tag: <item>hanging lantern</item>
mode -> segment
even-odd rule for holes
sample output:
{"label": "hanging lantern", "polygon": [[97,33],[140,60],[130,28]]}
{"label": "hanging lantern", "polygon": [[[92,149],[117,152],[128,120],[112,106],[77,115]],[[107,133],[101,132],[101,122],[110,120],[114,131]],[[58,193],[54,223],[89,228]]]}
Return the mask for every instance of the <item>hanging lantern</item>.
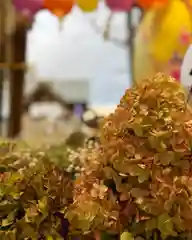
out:
{"label": "hanging lantern", "polygon": [[168,0],[136,0],[136,2],[141,8],[146,10],[151,8],[154,7],[158,7],[165,6],[165,4],[166,4],[170,1]]}
{"label": "hanging lantern", "polygon": [[71,12],[72,9],[75,2],[75,0],[44,0],[44,7],[49,10],[49,11],[60,19],[61,19],[65,16],[70,12]]}
{"label": "hanging lantern", "polygon": [[37,12],[43,8],[43,0],[14,0],[12,1],[14,6],[17,12],[18,11],[22,15],[27,18],[30,19],[32,19]]}
{"label": "hanging lantern", "polygon": [[105,0],[106,4],[109,8],[111,10],[117,12],[122,11],[126,11],[126,12],[131,10],[132,7],[135,2],[134,0]]}
{"label": "hanging lantern", "polygon": [[98,5],[98,0],[76,0],[76,4],[77,4],[79,8],[85,12],[90,12],[96,10]]}

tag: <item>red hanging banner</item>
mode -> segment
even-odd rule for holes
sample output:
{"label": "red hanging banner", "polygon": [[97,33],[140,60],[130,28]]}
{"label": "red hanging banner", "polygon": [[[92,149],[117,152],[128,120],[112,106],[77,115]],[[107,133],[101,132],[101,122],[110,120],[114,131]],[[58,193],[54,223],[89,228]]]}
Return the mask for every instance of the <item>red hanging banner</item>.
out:
{"label": "red hanging banner", "polygon": [[105,0],[106,4],[110,10],[114,11],[115,12],[120,12],[124,11],[126,12],[130,11],[132,7],[135,2],[135,0]]}

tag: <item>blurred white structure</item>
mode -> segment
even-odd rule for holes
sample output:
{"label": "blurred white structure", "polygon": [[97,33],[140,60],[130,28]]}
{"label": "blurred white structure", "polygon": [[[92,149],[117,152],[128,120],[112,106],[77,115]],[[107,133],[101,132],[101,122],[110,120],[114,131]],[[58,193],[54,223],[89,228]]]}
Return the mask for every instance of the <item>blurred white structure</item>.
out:
{"label": "blurred white structure", "polygon": [[[89,14],[84,13],[75,6],[73,10],[65,19],[63,23],[63,29],[59,31],[59,21],[47,11],[43,11],[37,14],[36,21],[33,26],[33,29],[29,32],[28,39],[28,51],[27,55],[28,61],[34,65],[36,69],[37,79],[45,80],[50,79],[54,82],[56,87],[58,82],[65,81],[81,81],[83,79],[88,79],[90,88],[89,95],[89,104],[95,108],[106,106],[113,106],[118,103],[121,96],[130,85],[129,74],[128,49],[117,46],[110,42],[103,39],[102,32],[104,30],[106,21],[110,13],[102,2],[96,12]],[[126,18],[126,14],[120,13],[115,15],[112,23],[111,30],[112,37],[118,38],[121,41],[125,41],[127,36]],[[97,25],[101,28],[101,33],[97,32],[92,25],[92,21],[96,21]],[[28,80],[28,86],[33,84],[29,83],[33,80]],[[80,90],[76,89],[77,94]]]}
{"label": "blurred white structure", "polygon": [[[28,44],[27,59],[29,66],[29,70],[26,76],[26,93],[31,92],[38,82],[50,80],[53,84],[53,87],[62,95],[65,97],[67,91],[68,97],[72,93],[73,97],[76,93],[81,97],[89,98],[90,105],[99,115],[108,114],[115,106],[124,92],[130,85],[128,49],[120,47],[109,41],[103,40],[102,31],[104,30],[106,21],[110,13],[106,6],[101,2],[97,11],[88,15],[84,13],[75,6],[73,11],[64,19],[62,31],[59,31],[59,23],[57,19],[47,11],[43,11],[38,13],[32,29],[28,35]],[[126,18],[126,14],[119,13],[113,18],[111,29],[111,37],[117,38],[121,41],[125,41],[127,36]],[[8,85],[4,93],[3,117],[7,118],[9,114],[9,102]],[[73,92],[61,86],[66,86],[67,82],[71,82],[71,86],[77,84]],[[92,25],[93,21],[100,27],[101,33],[97,32]],[[84,81],[87,81],[87,87],[84,83],[84,90],[78,86]],[[136,11],[135,19],[136,24],[138,15]],[[75,83],[79,80],[79,84]]]}
{"label": "blurred white structure", "polygon": [[39,103],[33,103],[29,108],[29,115],[33,120],[46,119],[47,121],[47,123],[44,130],[45,134],[52,134],[55,130],[56,132],[57,128],[59,121],[67,112],[63,112],[65,111],[62,107],[61,105],[56,102],[41,102]]}
{"label": "blurred white structure", "polygon": [[29,108],[29,115],[30,115],[32,119],[37,120],[42,118],[46,118],[50,120],[50,122],[52,122],[59,118],[63,116],[64,112],[63,111],[62,105],[61,107],[58,103],[52,102],[42,102],[38,103],[33,103]]}

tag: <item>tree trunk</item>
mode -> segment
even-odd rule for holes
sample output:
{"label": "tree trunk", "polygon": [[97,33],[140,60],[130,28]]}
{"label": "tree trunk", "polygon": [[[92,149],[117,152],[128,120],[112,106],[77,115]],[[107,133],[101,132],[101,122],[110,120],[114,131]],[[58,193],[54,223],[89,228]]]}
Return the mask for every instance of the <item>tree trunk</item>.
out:
{"label": "tree trunk", "polygon": [[[2,66],[5,62],[5,28],[6,13],[6,9],[5,2],[4,1],[0,1],[0,64],[2,64]],[[0,67],[0,135],[2,134],[2,130],[3,106],[3,91],[4,73],[4,69]]]}
{"label": "tree trunk", "polygon": [[[25,70],[22,68],[12,68],[10,72],[10,113],[8,131],[8,136],[12,138],[16,137],[20,134],[22,123],[21,125],[22,120],[23,104],[24,86]],[[16,31],[12,37],[12,63],[15,64],[24,63],[25,61],[26,47],[26,37],[27,29],[24,27],[17,27]]]}

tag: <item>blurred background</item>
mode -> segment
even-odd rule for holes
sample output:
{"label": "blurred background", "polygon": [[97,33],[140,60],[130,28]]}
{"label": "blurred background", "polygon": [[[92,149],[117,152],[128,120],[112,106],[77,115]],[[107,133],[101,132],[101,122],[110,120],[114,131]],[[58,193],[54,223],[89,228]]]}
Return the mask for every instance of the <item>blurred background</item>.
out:
{"label": "blurred background", "polygon": [[73,132],[80,129],[91,135],[98,127],[98,120],[113,111],[126,89],[158,71],[162,71],[174,77],[180,82],[180,67],[186,51],[191,42],[192,25],[190,0],[136,0],[108,0],[104,1],[88,0],[0,0],[0,118],[1,122],[0,129],[1,136],[13,138],[21,138],[33,144],[48,143],[63,140]]}

